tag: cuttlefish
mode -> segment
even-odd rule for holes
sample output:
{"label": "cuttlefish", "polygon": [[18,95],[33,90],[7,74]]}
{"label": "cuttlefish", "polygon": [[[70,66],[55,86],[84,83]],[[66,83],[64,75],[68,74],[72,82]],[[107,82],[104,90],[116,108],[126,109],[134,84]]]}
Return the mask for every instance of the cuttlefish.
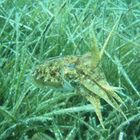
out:
{"label": "cuttlefish", "polygon": [[84,97],[92,104],[94,108],[98,118],[102,126],[103,127],[104,127],[102,115],[101,110],[101,104],[100,100],[102,99],[104,100],[115,109],[119,111],[126,119],[126,117],[121,108],[120,109],[120,104],[126,105],[125,104],[118,94],[117,90],[119,90],[117,88],[110,85],[107,81],[104,74],[100,64],[101,59],[103,50],[99,51],[98,47],[94,45],[89,52],[83,55],[79,56],[71,55],[62,57],[58,57],[50,58],[44,63],[36,67],[34,71],[33,70],[33,75],[34,81],[39,84],[53,88],[58,89],[62,88],[63,89],[67,88],[72,89]]}

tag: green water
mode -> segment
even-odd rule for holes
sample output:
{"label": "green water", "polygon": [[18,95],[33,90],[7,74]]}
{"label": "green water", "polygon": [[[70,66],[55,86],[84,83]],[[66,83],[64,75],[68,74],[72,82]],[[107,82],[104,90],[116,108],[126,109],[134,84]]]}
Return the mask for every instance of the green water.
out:
{"label": "green water", "polygon": [[[113,140],[140,140],[140,52],[140,0],[109,0],[105,1],[99,0],[39,0],[1,0],[0,3],[0,140]],[[84,96],[80,95],[67,80],[64,86],[66,90],[54,89],[48,86],[39,86],[33,82],[32,75],[37,66],[46,63],[52,58],[61,58],[69,56],[82,56],[91,50],[96,45],[100,51],[104,49],[100,63],[100,68],[104,75],[109,85],[119,88],[117,94],[124,103],[126,107],[117,100],[108,95],[111,102],[116,103],[116,106],[121,109],[127,118],[126,120],[120,112],[112,108],[104,99],[100,99],[101,103],[100,109],[103,117],[103,123],[105,128],[103,128],[97,116],[97,111]],[[65,64],[71,71],[75,70],[75,65]],[[93,58],[98,59],[96,52],[91,54]],[[90,62],[83,57],[83,62],[87,64]],[[88,74],[88,79],[93,76]],[[98,95],[99,90],[96,89]],[[94,62],[92,64],[98,64]]]}

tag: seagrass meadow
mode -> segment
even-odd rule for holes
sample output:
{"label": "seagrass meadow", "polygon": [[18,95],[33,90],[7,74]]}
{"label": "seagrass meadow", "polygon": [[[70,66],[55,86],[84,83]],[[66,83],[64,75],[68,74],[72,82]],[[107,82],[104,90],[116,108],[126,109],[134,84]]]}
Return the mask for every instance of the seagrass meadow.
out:
{"label": "seagrass meadow", "polygon": [[100,0],[1,0],[0,3],[0,140],[140,140],[140,0],[108,0],[104,1]]}

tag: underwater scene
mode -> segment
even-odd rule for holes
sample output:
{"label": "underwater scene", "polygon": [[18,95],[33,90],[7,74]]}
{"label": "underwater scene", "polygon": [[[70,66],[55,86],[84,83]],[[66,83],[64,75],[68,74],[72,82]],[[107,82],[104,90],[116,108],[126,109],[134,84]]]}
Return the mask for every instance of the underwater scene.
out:
{"label": "underwater scene", "polygon": [[138,0],[44,0],[1,0],[0,3],[0,140],[140,140],[140,1]]}

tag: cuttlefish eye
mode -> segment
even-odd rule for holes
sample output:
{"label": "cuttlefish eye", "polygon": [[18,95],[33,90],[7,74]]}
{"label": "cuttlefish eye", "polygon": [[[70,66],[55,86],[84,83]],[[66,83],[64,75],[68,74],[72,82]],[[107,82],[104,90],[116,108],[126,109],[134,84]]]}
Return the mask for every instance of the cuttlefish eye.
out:
{"label": "cuttlefish eye", "polygon": [[76,65],[74,64],[66,64],[67,67],[71,69],[71,70],[76,68]]}

